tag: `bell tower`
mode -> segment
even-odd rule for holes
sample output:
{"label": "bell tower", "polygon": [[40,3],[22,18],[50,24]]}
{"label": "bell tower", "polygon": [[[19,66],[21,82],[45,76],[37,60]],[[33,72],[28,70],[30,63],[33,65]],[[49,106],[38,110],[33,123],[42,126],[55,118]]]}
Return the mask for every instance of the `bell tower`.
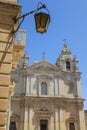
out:
{"label": "bell tower", "polygon": [[[67,107],[66,107],[69,112],[71,113],[70,118],[73,117],[73,112],[74,114],[75,110],[77,110],[78,116],[79,125],[78,128],[79,130],[83,130],[83,129],[85,130],[84,109],[84,100],[82,96],[81,81],[81,72],[79,70],[78,65],[78,61],[76,57],[77,56],[73,56],[72,57],[71,52],[66,43],[65,43],[60,55],[56,62],[56,66],[57,66],[60,72],[60,74],[59,81],[61,82],[60,86],[61,90],[61,97],[65,98],[67,103],[68,100],[68,104],[69,103]],[[73,125],[71,121],[70,120],[68,126],[70,130],[72,129],[76,129],[77,130],[77,129],[74,122]],[[70,108],[71,107],[71,110],[69,110]],[[70,105],[71,103],[71,106],[68,106]],[[74,110],[73,108],[74,106]],[[72,103],[71,102],[72,100]],[[74,128],[71,128],[72,127]]]}
{"label": "bell tower", "polygon": [[78,65],[78,61],[76,57],[75,56],[73,57],[72,58],[71,53],[67,45],[68,44],[64,44],[64,47],[59,57],[56,62],[57,68],[58,66],[60,70],[68,72],[79,72]]}
{"label": "bell tower", "polygon": [[[56,62],[56,66],[58,67],[61,72],[61,77],[62,77],[64,81],[64,85],[66,86],[66,92],[65,96],[67,96],[71,98],[71,97],[75,97],[82,98],[81,82],[80,80],[81,76],[81,74],[78,67],[78,61],[75,55],[74,58],[71,54],[71,52],[67,45],[68,44],[64,44],[64,46],[63,50],[62,50],[60,55]],[[64,86],[63,91],[65,88]],[[63,87],[62,85],[61,87]],[[63,95],[63,92],[62,93]]]}

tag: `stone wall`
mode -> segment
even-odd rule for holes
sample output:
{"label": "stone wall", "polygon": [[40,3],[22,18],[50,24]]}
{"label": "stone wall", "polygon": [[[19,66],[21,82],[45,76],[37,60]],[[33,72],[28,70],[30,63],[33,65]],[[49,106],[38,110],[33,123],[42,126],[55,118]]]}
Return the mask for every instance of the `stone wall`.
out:
{"label": "stone wall", "polygon": [[[11,4],[12,1],[13,2],[17,3],[17,0],[4,0],[4,3],[3,0],[0,0],[0,130],[5,130],[6,128],[8,116],[7,114],[8,106],[9,87],[10,81],[10,73],[12,69],[12,60],[13,46],[14,38],[15,34],[12,34],[11,31],[14,26],[14,22],[12,18],[19,15],[19,13],[21,10],[21,6]],[[10,4],[8,3],[9,2],[10,2]],[[7,3],[5,3],[6,1]]]}
{"label": "stone wall", "polygon": [[18,0],[0,0],[2,2],[6,2],[4,3],[8,2],[6,3],[12,3],[17,4],[18,2]]}

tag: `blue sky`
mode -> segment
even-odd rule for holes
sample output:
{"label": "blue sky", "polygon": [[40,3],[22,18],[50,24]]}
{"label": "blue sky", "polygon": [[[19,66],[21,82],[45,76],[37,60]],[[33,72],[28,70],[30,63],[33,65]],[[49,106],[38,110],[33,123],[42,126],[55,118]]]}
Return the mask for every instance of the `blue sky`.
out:
{"label": "blue sky", "polygon": [[[29,62],[29,64],[32,64],[34,60],[35,61],[40,61],[42,58],[43,52],[45,52],[45,56],[48,62],[50,62],[53,64],[55,64],[56,60],[59,56],[60,53],[63,48],[64,42],[64,41],[62,40],[67,39],[67,43],[74,57],[75,54],[79,62],[79,68],[81,73],[82,71],[81,80],[82,86],[83,98],[87,100],[87,57],[87,0],[41,0],[42,3],[46,4],[46,5],[50,12],[51,20],[50,24],[46,33],[42,34],[38,33],[36,33],[35,26],[34,16],[32,15],[26,17],[20,29],[26,30],[26,45],[25,50],[28,51],[29,57],[30,57]],[[28,12],[32,10],[37,8],[37,3],[38,5],[39,0],[19,0],[19,4],[23,6],[22,8],[22,12],[23,14]],[[87,108],[87,102],[86,100],[84,104],[85,108],[86,110]]]}

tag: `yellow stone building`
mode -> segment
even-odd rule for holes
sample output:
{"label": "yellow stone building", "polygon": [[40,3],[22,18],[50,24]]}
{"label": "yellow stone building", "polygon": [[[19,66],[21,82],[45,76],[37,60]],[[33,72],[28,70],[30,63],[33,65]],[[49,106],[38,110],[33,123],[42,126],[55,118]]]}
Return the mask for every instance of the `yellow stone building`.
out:
{"label": "yellow stone building", "polygon": [[8,125],[9,105],[9,92],[10,94],[13,90],[13,85],[11,81],[10,80],[10,75],[11,71],[17,67],[18,61],[19,61],[25,45],[23,43],[17,44],[17,42],[14,46],[15,33],[13,33],[13,29],[14,30],[17,28],[18,24],[18,22],[16,23],[15,24],[13,18],[15,17],[19,17],[21,12],[21,9],[22,7],[18,5],[18,1],[16,0],[0,0],[0,130],[3,130],[8,129],[7,123]]}
{"label": "yellow stone building", "polygon": [[[21,31],[16,34],[12,31],[17,29],[18,23],[14,23],[13,17],[19,17],[21,12],[22,7],[18,4],[18,0],[0,0],[0,130],[4,130],[8,129],[13,130],[87,130],[87,110],[84,110],[84,100],[82,96],[81,85],[81,74],[78,68],[78,62],[76,58],[71,55],[71,53],[66,44],[65,44],[63,49],[59,57],[54,65],[46,61],[44,56],[40,62],[35,62],[30,66],[28,66],[28,55],[26,54],[20,59],[22,55],[25,44],[25,35],[26,35],[25,31]],[[18,69],[16,69],[18,64],[19,59],[20,60]],[[18,35],[19,39],[15,37]],[[14,88],[15,85],[15,90]]]}
{"label": "yellow stone building", "polygon": [[55,65],[52,64],[47,61],[46,60],[44,56],[40,62],[34,62],[32,65],[28,66],[28,55],[26,54],[22,57],[20,62],[19,64],[19,68],[14,71],[13,71],[11,76],[15,83],[15,89],[13,94],[11,98],[10,119],[9,126],[10,126],[9,130],[87,130],[87,113],[86,109],[84,112],[84,100],[82,96],[81,83],[81,72],[79,71],[77,58],[72,56],[67,44],[64,44],[64,47],[60,55],[57,60]]}

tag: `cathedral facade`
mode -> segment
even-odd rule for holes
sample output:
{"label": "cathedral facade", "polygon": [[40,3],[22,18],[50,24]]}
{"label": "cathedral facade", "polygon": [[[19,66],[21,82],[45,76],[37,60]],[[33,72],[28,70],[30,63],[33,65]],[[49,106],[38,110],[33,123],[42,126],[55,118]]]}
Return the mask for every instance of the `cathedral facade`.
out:
{"label": "cathedral facade", "polygon": [[64,47],[58,59],[57,60],[55,65],[52,64],[46,61],[45,57],[44,56],[40,62],[34,62],[32,65],[28,66],[28,59],[27,54],[24,55],[21,60],[19,65],[19,69],[15,70],[12,74],[12,80],[14,80],[15,84],[15,88],[14,93],[11,97],[10,119],[9,128],[11,130],[87,130],[87,125],[86,127],[87,121],[87,112],[84,108],[84,100],[82,96],[81,83],[81,72],[79,71],[77,58],[72,56],[67,44],[64,44]]}

